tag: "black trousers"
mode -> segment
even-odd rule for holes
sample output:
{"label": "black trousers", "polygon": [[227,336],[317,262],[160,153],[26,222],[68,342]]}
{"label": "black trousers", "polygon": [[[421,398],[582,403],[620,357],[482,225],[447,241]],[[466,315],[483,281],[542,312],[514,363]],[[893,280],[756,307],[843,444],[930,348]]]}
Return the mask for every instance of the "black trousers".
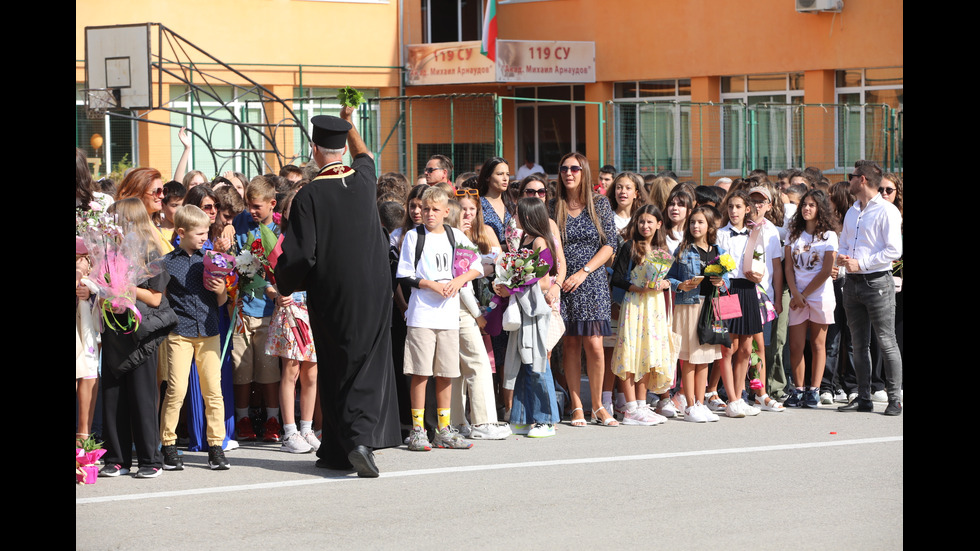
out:
{"label": "black trousers", "polygon": [[157,412],[158,389],[156,385],[157,353],[152,354],[145,362],[121,377],[115,377],[105,362],[114,355],[105,353],[116,344],[112,340],[130,337],[126,335],[117,335],[107,330],[103,335],[103,356],[104,362],[102,376],[103,433],[107,453],[102,457],[105,464],[118,464],[126,468],[132,468],[133,444],[136,444],[137,466],[162,468],[162,453],[158,448],[160,444],[160,433]]}

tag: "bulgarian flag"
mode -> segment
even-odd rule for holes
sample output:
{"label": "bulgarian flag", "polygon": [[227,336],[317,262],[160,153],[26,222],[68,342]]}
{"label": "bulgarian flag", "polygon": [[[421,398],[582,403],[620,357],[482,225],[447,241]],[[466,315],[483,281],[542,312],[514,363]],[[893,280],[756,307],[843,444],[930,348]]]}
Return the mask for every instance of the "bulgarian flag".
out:
{"label": "bulgarian flag", "polygon": [[483,25],[483,37],[481,47],[481,53],[492,61],[496,60],[496,42],[498,33],[497,29],[496,8],[496,0],[487,0],[486,8]]}

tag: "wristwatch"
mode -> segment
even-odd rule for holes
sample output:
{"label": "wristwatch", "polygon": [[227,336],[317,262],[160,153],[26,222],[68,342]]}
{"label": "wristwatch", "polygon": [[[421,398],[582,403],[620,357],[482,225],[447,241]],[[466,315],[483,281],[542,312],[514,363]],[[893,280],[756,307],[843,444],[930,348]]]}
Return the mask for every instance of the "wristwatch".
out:
{"label": "wristwatch", "polygon": [[585,265],[582,269],[586,274],[590,274],[592,270],[590,269],[588,265]]}

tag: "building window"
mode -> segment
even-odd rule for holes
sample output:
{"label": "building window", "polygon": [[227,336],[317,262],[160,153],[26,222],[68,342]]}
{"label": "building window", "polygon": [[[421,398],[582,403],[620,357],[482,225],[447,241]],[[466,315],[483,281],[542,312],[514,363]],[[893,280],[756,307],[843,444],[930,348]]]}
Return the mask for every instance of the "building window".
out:
{"label": "building window", "polygon": [[482,40],[483,0],[421,0],[422,30],[423,39],[425,43],[435,43],[469,41]]}
{"label": "building window", "polygon": [[723,105],[721,118],[722,136],[722,170],[740,174],[759,168],[771,171],[803,166],[803,113],[800,107],[803,103],[804,75],[800,73],[726,76],[721,78],[721,97]]}
{"label": "building window", "polygon": [[836,91],[839,107],[837,138],[837,166],[842,169],[852,167],[856,160],[865,159],[877,161],[887,168],[903,169],[903,136],[901,122],[904,105],[903,80],[903,67],[891,68],[839,70],[836,75]]}
{"label": "building window", "polygon": [[[340,109],[340,105],[337,99],[340,88],[303,88],[304,96],[297,95],[300,89],[294,89],[294,98],[291,106],[300,123],[306,126],[307,132],[312,133],[312,127],[309,121],[315,115],[331,115],[336,116]],[[366,101],[358,108],[356,117],[353,122],[369,149],[376,151],[378,131],[377,103],[378,93],[377,89],[358,89],[364,96]],[[293,132],[293,146],[292,150],[293,164],[301,164],[310,160],[310,144],[298,127]],[[349,165],[351,161],[349,154],[345,154],[345,163]]]}
{"label": "building window", "polygon": [[[537,162],[550,174],[557,174],[561,157],[570,152],[576,151],[588,157],[585,144],[585,106],[571,102],[584,100],[584,85],[564,85],[541,87],[520,87],[515,89],[517,122],[516,127],[517,135],[515,157],[511,166],[513,173],[528,158]],[[559,100],[555,102],[539,102],[535,99]]]}
{"label": "building window", "polygon": [[692,169],[691,162],[690,106],[691,86],[689,78],[676,80],[642,81],[619,83],[614,85],[615,112],[615,165],[618,169],[646,173],[655,173],[668,169],[680,174],[689,174]]}
{"label": "building window", "polygon": [[229,171],[237,171],[249,176],[267,172],[268,168],[262,161],[262,154],[255,151],[268,148],[262,133],[234,123],[264,122],[263,103],[259,97],[253,93],[243,94],[241,89],[231,86],[211,86],[207,91],[217,97],[190,90],[185,86],[171,85],[170,90],[170,107],[176,111],[183,111],[187,114],[171,111],[170,120],[172,127],[170,144],[172,164],[171,174],[184,150],[177,136],[179,127],[184,126],[206,139],[193,139],[188,170],[199,170],[211,178]]}

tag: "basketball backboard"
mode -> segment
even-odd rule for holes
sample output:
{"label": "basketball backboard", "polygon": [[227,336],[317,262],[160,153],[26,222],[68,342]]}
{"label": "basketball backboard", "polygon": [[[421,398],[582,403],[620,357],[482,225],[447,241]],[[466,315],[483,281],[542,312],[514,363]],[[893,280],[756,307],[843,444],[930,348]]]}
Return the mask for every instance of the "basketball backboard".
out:
{"label": "basketball backboard", "polygon": [[102,89],[117,90],[118,106],[129,109],[151,109],[151,68],[150,24],[93,27],[86,27],[86,80],[88,89]]}

